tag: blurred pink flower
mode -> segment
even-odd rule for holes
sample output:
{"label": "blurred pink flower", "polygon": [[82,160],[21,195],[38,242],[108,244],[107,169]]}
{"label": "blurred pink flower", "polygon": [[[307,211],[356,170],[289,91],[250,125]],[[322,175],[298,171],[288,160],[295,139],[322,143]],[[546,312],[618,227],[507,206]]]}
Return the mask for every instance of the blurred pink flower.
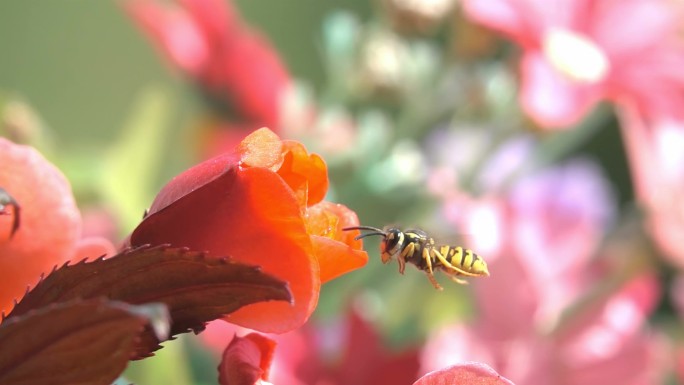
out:
{"label": "blurred pink flower", "polygon": [[647,229],[667,259],[681,268],[684,268],[684,244],[682,240],[684,233],[684,117],[679,119],[668,116],[656,115],[646,115],[633,106],[623,105],[620,111],[620,116],[636,194],[647,213]]}
{"label": "blurred pink flower", "polygon": [[499,374],[487,365],[476,362],[465,362],[431,372],[425,375],[413,384],[416,385],[434,385],[457,384],[499,385],[515,385],[511,381]]}
{"label": "blurred pink flower", "polygon": [[179,0],[175,3],[156,0],[129,0],[125,5],[130,14],[143,30],[166,55],[172,64],[193,78],[214,101],[234,115],[240,123],[247,125],[245,132],[264,126],[277,130],[281,122],[281,102],[290,84],[289,74],[278,55],[265,38],[245,25],[230,1],[218,0]]}
{"label": "blurred pink flower", "polygon": [[487,260],[492,274],[491,278],[473,283],[479,317],[473,326],[456,326],[445,329],[432,337],[423,354],[423,370],[427,371],[465,360],[473,360],[485,363],[518,384],[601,384],[613,382],[623,384],[638,383],[649,375],[653,360],[653,342],[641,329],[659,297],[657,280],[650,275],[641,276],[608,297],[591,297],[588,306],[567,313],[570,306],[588,298],[590,288],[608,278],[591,260],[615,214],[614,202],[611,190],[597,167],[587,160],[574,160],[561,166],[541,171],[519,180],[504,197],[492,196],[477,200],[461,197],[445,202],[446,216],[472,236],[472,248]]}
{"label": "blurred pink flower", "polygon": [[452,126],[433,130],[425,140],[426,154],[433,168],[429,180],[428,187],[434,195],[443,198],[451,194],[459,194],[457,185],[465,182],[469,184],[468,189],[478,191],[493,191],[501,189],[510,177],[516,172],[525,166],[525,162],[530,158],[533,147],[537,144],[531,135],[520,135],[501,141],[501,134],[498,127],[476,126],[467,126]]}
{"label": "blurred pink flower", "polygon": [[[527,328],[518,330],[517,334],[500,337],[496,331],[499,323],[483,314],[472,326],[457,325],[445,328],[435,333],[423,350],[421,359],[423,372],[465,361],[475,360],[487,364],[519,385],[600,385],[607,384],[636,385],[657,383],[661,347],[649,333],[642,331],[646,317],[653,309],[658,297],[658,283],[655,277],[647,275],[635,279],[613,295],[572,320],[570,326],[553,333],[537,329],[529,322]],[[507,308],[502,310],[501,314],[525,311],[515,299],[508,301]],[[498,295],[508,298],[506,289],[502,288]],[[514,273],[510,271],[500,271],[501,275]]]}
{"label": "blurred pink flower", "polygon": [[[71,190],[69,183],[61,172],[34,149],[28,146],[15,144],[0,137],[0,187],[14,199],[21,209],[9,211],[6,206],[3,212],[8,215],[0,215],[0,311],[10,312],[14,300],[21,299],[29,287],[33,287],[38,281],[41,275],[49,273],[55,266],[59,266],[68,261],[79,261],[87,257],[96,258],[104,254],[114,254],[114,247],[109,240],[99,237],[82,237],[82,220]],[[20,220],[20,225],[12,235],[11,231],[16,215]]]}
{"label": "blurred pink flower", "polygon": [[[477,283],[479,289],[476,293],[483,305],[483,313],[491,312],[492,319],[499,319],[502,324],[499,329],[501,333],[527,327],[528,322],[549,322],[559,310],[574,300],[579,288],[587,284],[590,278],[586,273],[586,267],[589,259],[598,246],[608,225],[612,222],[615,214],[615,203],[608,183],[594,164],[585,160],[574,160],[560,166],[535,173],[520,180],[511,189],[504,199],[494,196],[485,199],[446,201],[446,216],[462,228],[465,233],[472,234],[472,247],[489,262],[490,271],[503,270],[507,274],[497,274],[497,279],[485,280]],[[508,317],[499,317],[496,313],[508,308],[505,303],[508,299],[498,295],[501,285],[510,287],[509,297],[515,295],[529,312],[517,312],[519,318],[514,322]]]}
{"label": "blurred pink flower", "polygon": [[464,10],[470,18],[502,33],[522,46],[524,52],[521,61],[521,99],[524,111],[542,126],[552,128],[564,127],[577,123],[596,102],[606,99],[617,101],[628,100],[643,110],[683,114],[684,100],[684,49],[678,30],[683,10],[680,3],[667,0],[631,0],[627,1],[605,0],[464,0]]}
{"label": "blurred pink flower", "polygon": [[676,372],[676,376],[679,382],[677,383],[684,383],[684,349],[680,349],[677,353],[675,360],[676,360],[675,367]]}

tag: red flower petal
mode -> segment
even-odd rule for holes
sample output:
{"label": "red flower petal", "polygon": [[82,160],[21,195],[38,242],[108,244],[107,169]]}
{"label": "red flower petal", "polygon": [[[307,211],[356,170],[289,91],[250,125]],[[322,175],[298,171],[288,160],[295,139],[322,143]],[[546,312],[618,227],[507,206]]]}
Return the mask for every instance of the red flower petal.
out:
{"label": "red flower petal", "polygon": [[254,167],[260,167],[268,169],[272,171],[277,171],[283,163],[283,143],[277,135],[267,128],[260,128],[249,135],[237,146],[237,151],[240,156],[241,166]]}
{"label": "red flower petal", "polygon": [[314,248],[314,252],[319,261],[321,282],[324,283],[352,270],[362,267],[367,263],[368,255],[362,248],[362,242],[354,239],[356,233],[341,230],[346,227],[359,226],[359,221],[355,213],[343,205],[326,202],[322,202],[307,209],[306,222],[307,230],[311,236]]}
{"label": "red flower petal", "polygon": [[321,157],[316,154],[308,154],[304,146],[300,143],[293,141],[284,141],[284,161],[278,171],[278,173],[294,191],[302,207],[311,206],[322,201],[327,193],[328,185],[327,166]]}
{"label": "red flower petal", "polygon": [[244,337],[235,336],[224,352],[219,368],[219,383],[222,385],[254,385],[259,379],[268,380],[268,375],[276,344],[274,341],[256,333],[252,333]]}
{"label": "red flower petal", "polygon": [[243,165],[264,167],[276,171],[292,189],[301,208],[305,213],[306,226],[311,238],[321,271],[321,281],[322,283],[367,264],[368,255],[362,248],[362,242],[353,240],[355,233],[342,231],[344,227],[359,226],[359,221],[355,213],[342,205],[322,201],[327,191],[328,186],[327,167],[322,158],[316,154],[309,154],[301,143],[293,141],[282,141],[273,133],[265,127],[248,136],[238,148]]}
{"label": "red flower petal", "polygon": [[207,64],[210,53],[210,48],[200,27],[185,11],[174,5],[164,5],[157,1],[141,1],[137,0],[123,3],[125,8],[132,18],[147,34],[161,51],[165,53],[173,64],[192,75],[198,75]]}
{"label": "red flower petal", "polygon": [[475,362],[456,365],[440,370],[429,373],[419,379],[413,385],[442,385],[446,384],[461,385],[468,385],[472,384],[485,385],[515,385],[511,381],[501,376],[488,366],[484,364]]}
{"label": "red flower petal", "polygon": [[306,321],[316,305],[320,286],[318,265],[296,201],[287,185],[273,172],[260,168],[248,168],[240,170],[235,166],[184,196],[174,200],[173,192],[185,192],[191,186],[178,186],[181,181],[195,182],[213,177],[212,172],[228,167],[223,159],[215,158],[191,169],[172,181],[160,194],[161,200],[174,202],[165,206],[155,203],[150,215],[136,228],[131,236],[131,245],[170,243],[174,246],[206,251],[215,256],[230,256],[243,263],[261,266],[264,272],[288,282],[294,298],[294,306],[284,303],[261,303],[244,307],[226,318],[229,322],[265,332],[284,332],[299,327]]}
{"label": "red flower petal", "polygon": [[[23,296],[28,286],[36,283],[42,273],[47,273],[55,266],[68,260],[73,256],[74,248],[81,231],[81,219],[68,182],[59,170],[46,160],[42,155],[32,148],[15,144],[0,137],[0,186],[16,200],[21,207],[21,225],[13,237],[9,238],[3,232],[0,236],[0,310],[10,310],[13,300]],[[0,219],[10,218],[10,215],[2,215]]]}
{"label": "red flower petal", "polygon": [[263,36],[245,27],[234,33],[229,40],[223,44],[223,49],[213,52],[210,70],[205,72],[201,83],[216,96],[228,103],[237,116],[241,121],[258,122],[266,126],[277,128],[281,126],[281,105],[285,94],[290,86],[290,76],[285,66],[275,50]]}
{"label": "red flower petal", "polygon": [[240,27],[240,21],[238,16],[235,11],[232,1],[218,0],[178,0],[178,2],[192,19],[202,32],[205,39],[210,47],[218,47],[230,38],[231,34],[235,32],[236,28]]}

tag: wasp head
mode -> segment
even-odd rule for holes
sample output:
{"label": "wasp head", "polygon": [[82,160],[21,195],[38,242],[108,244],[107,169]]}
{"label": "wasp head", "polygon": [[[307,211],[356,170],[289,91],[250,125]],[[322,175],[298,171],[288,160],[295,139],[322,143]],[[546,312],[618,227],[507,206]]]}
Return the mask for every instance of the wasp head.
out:
{"label": "wasp head", "polygon": [[396,228],[390,228],[385,232],[385,236],[383,241],[381,244],[381,256],[382,262],[386,264],[390,261],[392,257],[400,253],[404,245],[405,236],[403,232]]}

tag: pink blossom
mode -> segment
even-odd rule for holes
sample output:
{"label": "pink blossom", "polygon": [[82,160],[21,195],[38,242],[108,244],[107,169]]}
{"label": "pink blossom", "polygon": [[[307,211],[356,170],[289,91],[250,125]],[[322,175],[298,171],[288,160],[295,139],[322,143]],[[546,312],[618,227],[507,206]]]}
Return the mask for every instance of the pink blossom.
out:
{"label": "pink blossom", "polygon": [[[650,369],[655,361],[653,339],[641,330],[659,297],[657,279],[649,275],[637,277],[610,295],[589,297],[590,290],[610,278],[592,262],[605,231],[612,221],[615,209],[611,190],[596,166],[585,160],[575,160],[561,166],[534,173],[518,181],[505,195],[474,199],[457,198],[446,206],[461,215],[448,215],[473,236],[473,248],[488,261],[492,278],[473,283],[479,317],[471,326],[459,325],[446,328],[432,337],[423,354],[423,370],[427,371],[466,360],[483,362],[518,384],[601,384],[605,383],[638,384],[651,375]],[[567,312],[572,306],[591,297],[587,306]]]}
{"label": "pink blossom", "polygon": [[[658,297],[657,280],[652,276],[644,276],[634,280],[612,296],[594,306],[589,312],[578,314],[572,326],[553,333],[537,329],[530,323],[515,334],[501,338],[495,329],[501,324],[484,313],[472,326],[456,325],[445,328],[435,333],[425,347],[422,354],[422,371],[428,371],[465,361],[475,360],[487,364],[519,385],[554,384],[575,385],[596,385],[609,383],[624,384],[635,384],[656,383],[654,369],[658,364],[660,347],[648,333],[642,332],[646,315],[651,312]],[[508,301],[508,314],[525,310],[520,308],[516,297]],[[500,296],[507,297],[507,287],[499,291]],[[511,271],[500,271],[502,275]]]}
{"label": "pink blossom", "polygon": [[684,74],[681,70],[684,66],[684,51],[678,31],[683,8],[676,2],[665,0],[631,0],[627,1],[605,0],[464,0],[464,10],[470,18],[500,32],[520,45],[524,49],[520,67],[522,80],[520,95],[523,108],[539,125],[546,127],[565,127],[576,123],[599,101],[604,99],[634,103],[641,109],[661,113],[683,113],[680,107],[684,101]]}
{"label": "pink blossom", "polygon": [[[502,322],[499,332],[506,333],[526,327],[527,323],[549,322],[566,305],[574,300],[580,288],[587,284],[591,278],[586,271],[587,263],[602,239],[604,232],[614,217],[615,205],[610,187],[595,165],[585,160],[574,160],[564,165],[536,173],[522,179],[512,188],[504,199],[492,196],[487,199],[473,200],[458,203],[451,209],[460,214],[458,220],[467,234],[473,234],[472,247],[488,261],[491,271],[502,270],[510,272],[505,274],[497,274],[497,279],[485,280],[477,283],[479,289],[476,293],[483,305],[483,313],[492,312],[491,317]],[[515,321],[498,313],[507,309],[506,302],[511,298],[503,298],[498,294],[502,286],[510,286],[507,297],[519,298],[519,305],[528,310],[516,312],[517,317]]]}
{"label": "pink blossom", "polygon": [[666,258],[679,267],[684,267],[684,245],[681,238],[684,233],[684,204],[682,200],[684,194],[684,118],[658,115],[647,115],[638,111],[636,107],[624,104],[620,110],[620,116],[636,194],[648,214],[646,226]]}

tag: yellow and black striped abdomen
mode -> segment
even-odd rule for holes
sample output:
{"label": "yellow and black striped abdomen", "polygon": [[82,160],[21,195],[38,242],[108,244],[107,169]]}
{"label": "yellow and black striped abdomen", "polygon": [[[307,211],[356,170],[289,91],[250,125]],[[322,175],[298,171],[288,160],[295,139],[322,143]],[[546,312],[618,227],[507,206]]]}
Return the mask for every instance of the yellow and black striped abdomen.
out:
{"label": "yellow and black striped abdomen", "polygon": [[482,258],[471,250],[458,246],[443,245],[437,248],[440,254],[453,266],[459,269],[476,276],[487,275],[487,268],[486,264]]}

